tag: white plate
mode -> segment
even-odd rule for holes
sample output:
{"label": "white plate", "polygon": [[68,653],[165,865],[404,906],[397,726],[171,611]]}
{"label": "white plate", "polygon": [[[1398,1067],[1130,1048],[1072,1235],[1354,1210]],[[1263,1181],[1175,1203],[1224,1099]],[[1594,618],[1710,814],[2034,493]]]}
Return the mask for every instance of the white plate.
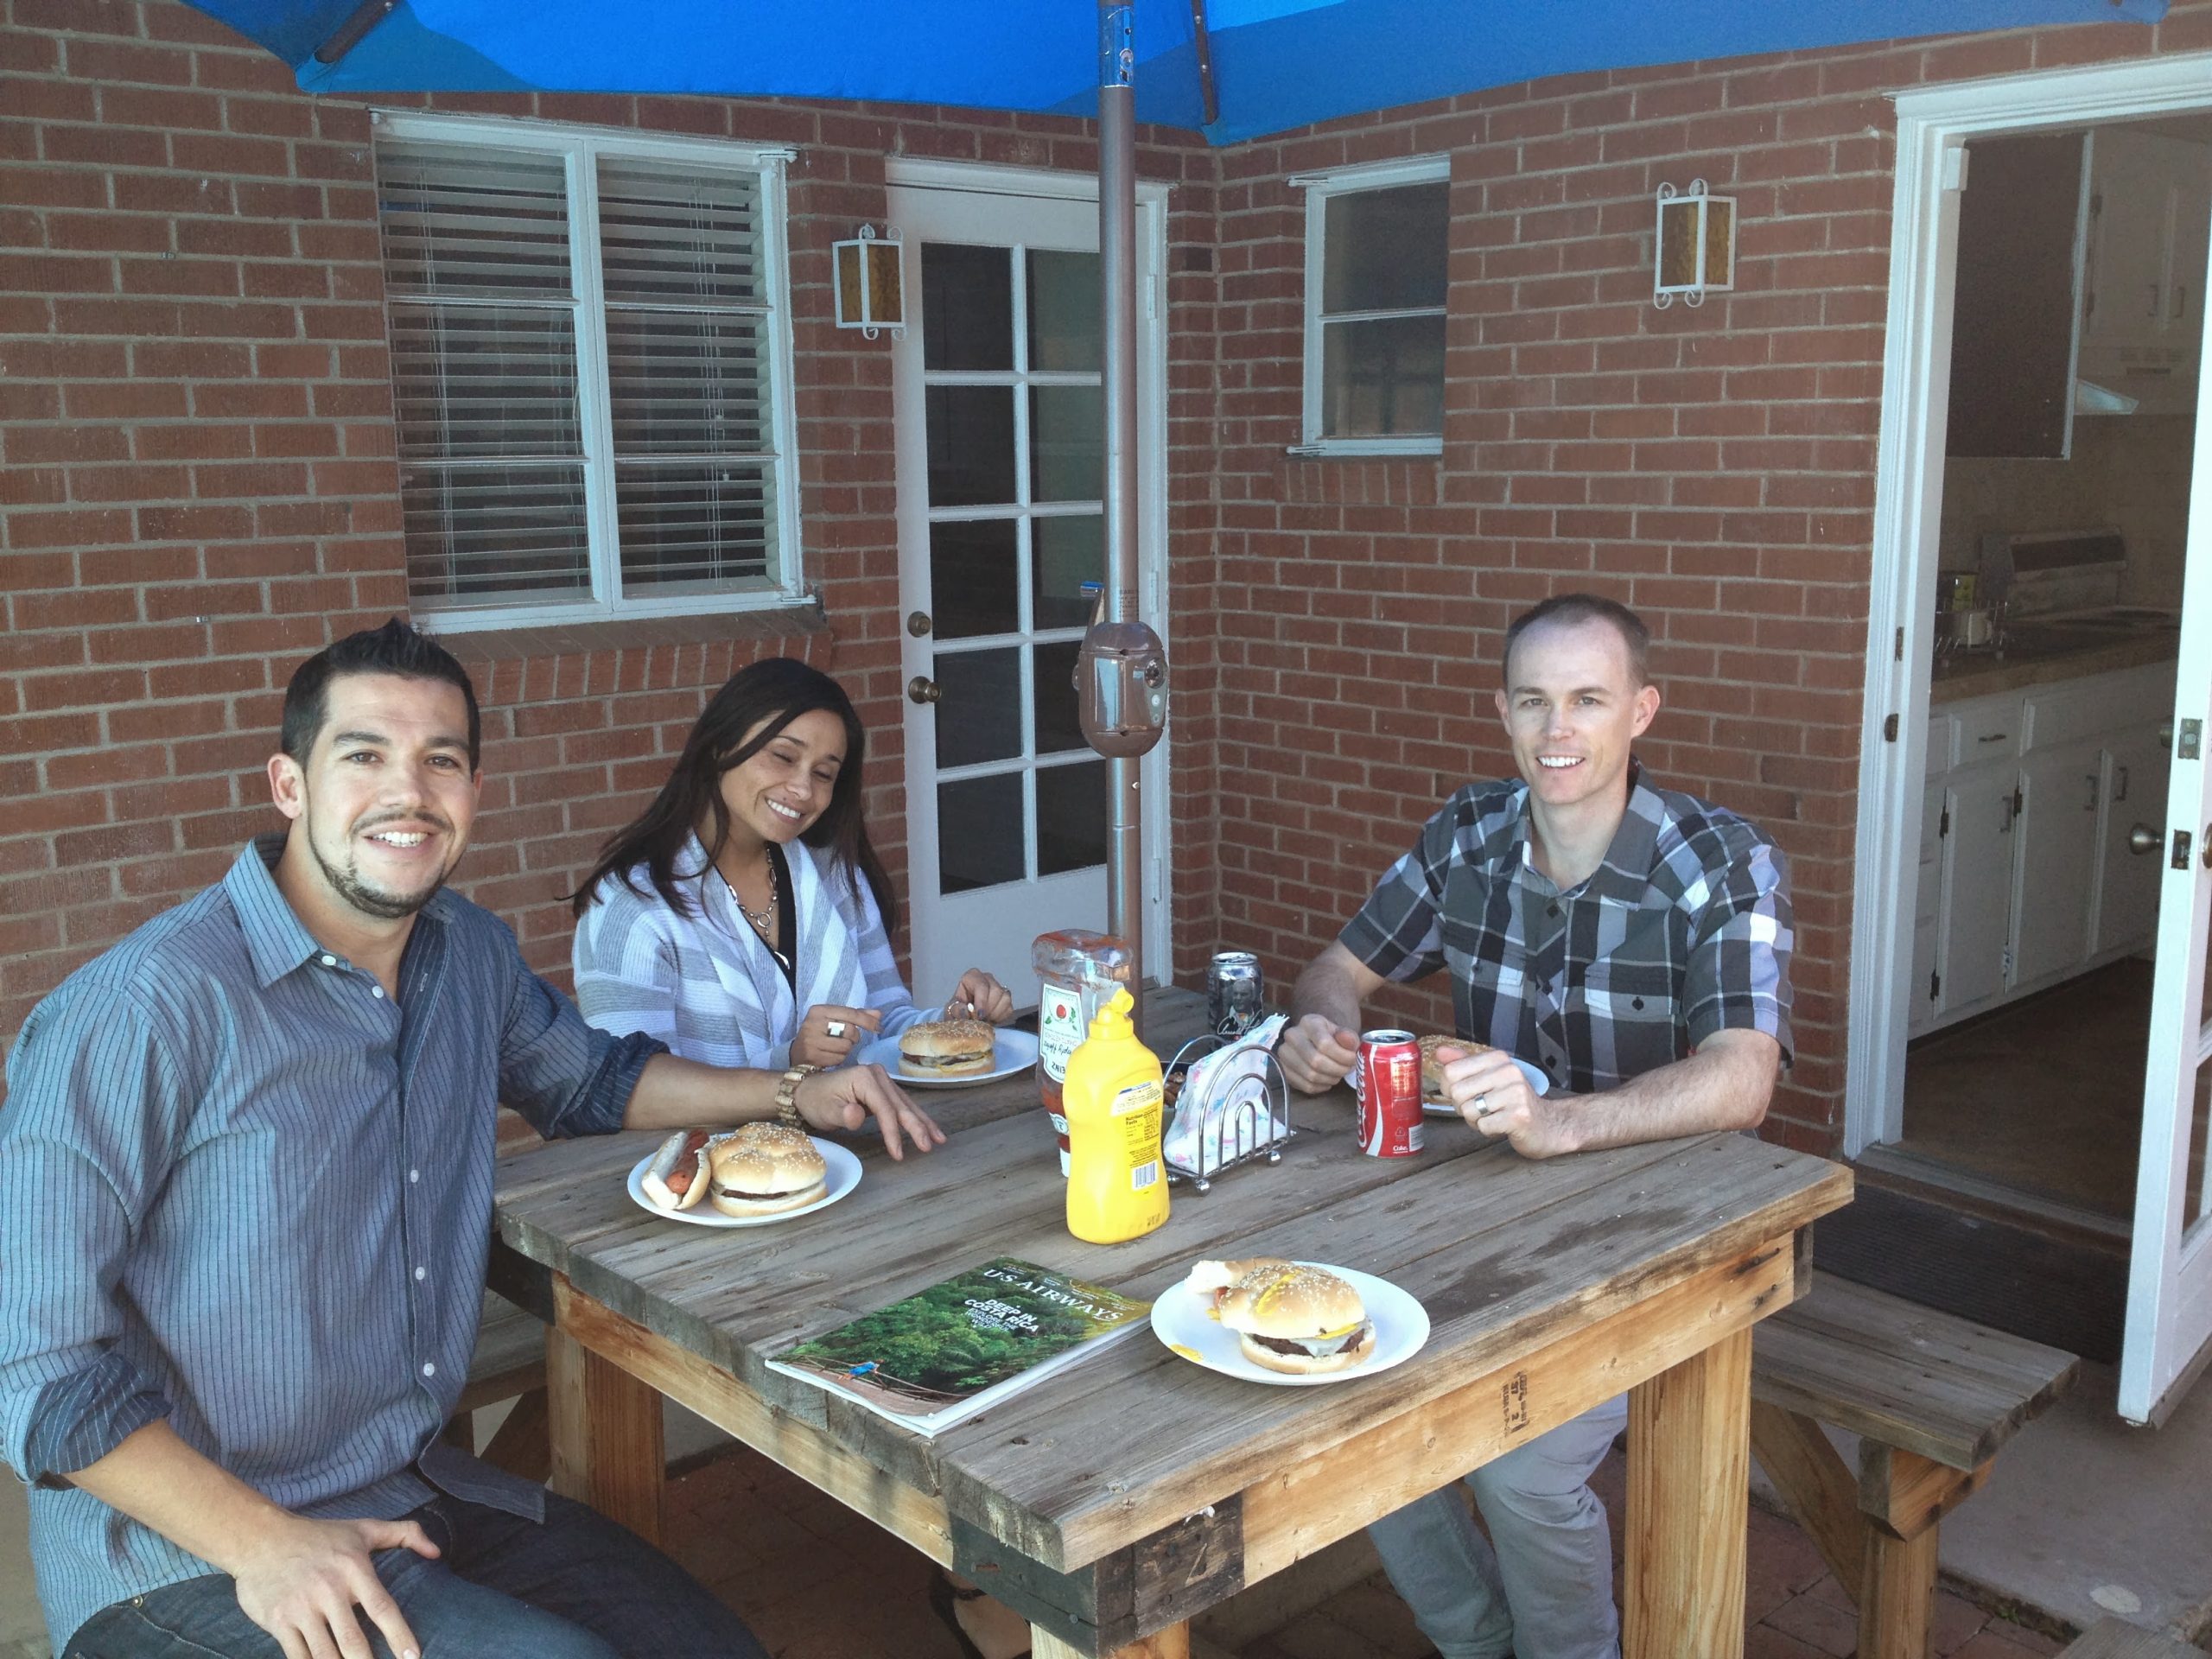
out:
{"label": "white plate", "polygon": [[1161,1294],[1154,1302],[1150,1319],[1154,1334],[1172,1351],[1204,1367],[1243,1379],[1270,1385],[1309,1386],[1353,1381],[1393,1367],[1419,1351],[1430,1334],[1429,1319],[1419,1301],[1389,1281],[1359,1271],[1319,1263],[1302,1264],[1324,1268],[1355,1286],[1376,1330],[1376,1350],[1365,1363],[1336,1372],[1316,1375],[1293,1375],[1266,1370],[1243,1357],[1238,1335],[1211,1316],[1211,1295],[1192,1293],[1185,1279]]}
{"label": "white plate", "polygon": [[995,1068],[988,1071],[951,1077],[931,1077],[909,1075],[900,1070],[898,1037],[880,1037],[856,1049],[854,1058],[861,1063],[881,1065],[902,1088],[958,1088],[973,1086],[1012,1076],[1034,1066],[1039,1056],[1039,1039],[1035,1034],[1013,1027],[998,1027],[995,1033]]}
{"label": "white plate", "polygon": [[[1535,1095],[1541,1097],[1548,1092],[1549,1082],[1544,1072],[1535,1065],[1515,1057],[1514,1063],[1522,1072]],[[1427,1115],[1458,1118],[1462,1116],[1458,1109],[1448,1104],[1424,1101],[1422,1109]]]}
{"label": "white plate", "polygon": [[729,1216],[712,1208],[710,1198],[688,1211],[669,1211],[652,1203],[643,1190],[643,1179],[655,1154],[650,1154],[633,1166],[628,1176],[627,1190],[633,1201],[657,1217],[708,1227],[736,1228],[773,1224],[808,1215],[839,1200],[855,1189],[861,1178],[860,1160],[848,1148],[818,1137],[809,1136],[827,1166],[824,1196],[810,1204],[796,1209],[759,1216]]}

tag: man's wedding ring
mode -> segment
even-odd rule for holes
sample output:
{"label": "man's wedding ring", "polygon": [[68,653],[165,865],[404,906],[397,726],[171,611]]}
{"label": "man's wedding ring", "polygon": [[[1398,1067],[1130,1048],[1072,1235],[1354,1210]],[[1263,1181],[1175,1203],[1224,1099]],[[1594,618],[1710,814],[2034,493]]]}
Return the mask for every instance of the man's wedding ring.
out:
{"label": "man's wedding ring", "polygon": [[841,1020],[832,1020],[825,1021],[824,1035],[831,1039],[844,1037],[846,1031],[846,1023]]}
{"label": "man's wedding ring", "polygon": [[1486,1115],[1487,1093],[1478,1093],[1472,1103],[1477,1117]]}

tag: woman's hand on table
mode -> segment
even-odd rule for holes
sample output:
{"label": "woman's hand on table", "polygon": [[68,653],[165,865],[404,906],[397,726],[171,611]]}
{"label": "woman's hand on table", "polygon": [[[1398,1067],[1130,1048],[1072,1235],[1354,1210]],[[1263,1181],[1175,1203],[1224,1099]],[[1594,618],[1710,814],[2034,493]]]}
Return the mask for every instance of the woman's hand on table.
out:
{"label": "woman's hand on table", "polygon": [[[994,1025],[1002,1025],[1013,1017],[1014,1005],[1010,992],[988,971],[972,967],[964,972],[946,1007],[946,1017],[972,1017]],[[963,1007],[969,1012],[964,1016],[959,1012]]]}
{"label": "woman's hand on table", "polygon": [[1473,1052],[1447,1045],[1438,1047],[1437,1058],[1441,1063],[1444,1096],[1469,1124],[1487,1136],[1509,1140],[1525,1157],[1543,1158],[1575,1149],[1556,1113],[1548,1109],[1545,1099],[1536,1095],[1513,1056],[1503,1049],[1485,1048]]}
{"label": "woman's hand on table", "polygon": [[1303,1094],[1320,1094],[1341,1083],[1351,1072],[1357,1055],[1357,1036],[1323,1014],[1309,1014],[1286,1027],[1275,1047],[1275,1055],[1289,1083]]}
{"label": "woman's hand on table", "polygon": [[790,1047],[792,1065],[811,1065],[827,1069],[842,1065],[860,1042],[879,1032],[882,1018],[879,1010],[825,1004],[809,1007],[803,1017]]}
{"label": "woman's hand on table", "polygon": [[895,1160],[903,1159],[906,1144],[925,1153],[944,1142],[946,1134],[878,1065],[861,1065],[837,1071],[810,1073],[801,1079],[791,1098],[803,1118],[816,1128],[848,1133],[861,1128],[872,1116],[877,1122],[887,1152]]}

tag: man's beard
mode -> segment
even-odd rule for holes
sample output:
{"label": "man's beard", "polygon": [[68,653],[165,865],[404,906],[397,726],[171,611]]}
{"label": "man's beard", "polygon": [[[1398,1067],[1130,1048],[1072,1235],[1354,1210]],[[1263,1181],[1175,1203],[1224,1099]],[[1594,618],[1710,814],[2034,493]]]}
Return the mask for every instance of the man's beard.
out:
{"label": "man's beard", "polygon": [[381,919],[402,919],[419,912],[444,885],[443,872],[418,894],[401,895],[365,884],[350,867],[342,868],[330,862],[310,835],[308,845],[327,880],[341,899],[362,914]]}

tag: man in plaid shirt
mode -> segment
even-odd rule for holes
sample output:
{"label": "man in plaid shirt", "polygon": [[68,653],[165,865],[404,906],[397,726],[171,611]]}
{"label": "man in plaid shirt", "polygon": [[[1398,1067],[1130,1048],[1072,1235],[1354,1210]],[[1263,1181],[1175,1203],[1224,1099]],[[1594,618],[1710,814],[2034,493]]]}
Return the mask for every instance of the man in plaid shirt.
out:
{"label": "man in plaid shirt", "polygon": [[[1356,1059],[1361,1004],[1384,984],[1450,969],[1458,1033],[1491,1047],[1443,1052],[1446,1097],[1472,1126],[1533,1158],[1759,1124],[1788,1052],[1791,920],[1783,855],[1759,830],[1721,808],[1652,785],[1630,754],[1661,704],[1646,668],[1649,632],[1625,606],[1589,594],[1553,597],[1515,620],[1506,634],[1504,689],[1496,696],[1521,778],[1458,790],[1327,950],[1299,978],[1279,1056],[1294,1086],[1315,1093],[1342,1082]],[[1612,1659],[1619,1647],[1605,1516],[1587,1480],[1626,1419],[1619,1398],[1504,1454],[1468,1477],[1492,1540],[1487,1546],[1448,1489],[1410,1504],[1370,1529],[1392,1580],[1445,1659]],[[1539,1096],[1515,1063],[1516,1055],[1542,1071],[1549,1087]]]}

